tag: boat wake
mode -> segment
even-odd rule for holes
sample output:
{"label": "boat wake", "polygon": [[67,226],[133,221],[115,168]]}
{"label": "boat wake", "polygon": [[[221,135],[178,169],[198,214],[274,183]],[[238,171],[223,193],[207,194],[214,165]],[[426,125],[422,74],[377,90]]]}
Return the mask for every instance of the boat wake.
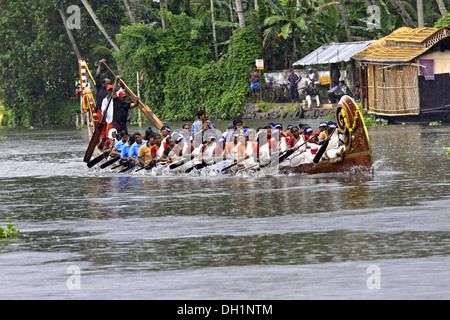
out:
{"label": "boat wake", "polygon": [[[267,166],[262,168],[258,166],[250,167],[234,167],[226,171],[222,170],[230,165],[229,161],[207,166],[200,169],[195,168],[188,172],[184,170],[174,169],[170,169],[168,164],[159,165],[148,170],[137,167],[126,171],[127,172],[120,172],[124,168],[106,169],[92,168],[88,170],[96,174],[107,173],[112,173],[116,175],[144,177],[159,177],[157,176],[166,177],[238,177],[243,178],[254,177],[259,178],[271,176],[277,177],[286,176],[307,176],[311,175],[307,173],[289,172],[280,171],[278,166]],[[359,167],[357,165],[344,172],[331,172],[319,174],[315,174],[315,176],[332,176],[353,177],[357,176],[368,177],[372,176],[374,170],[368,172],[366,167]],[[382,163],[377,167],[383,167]]]}

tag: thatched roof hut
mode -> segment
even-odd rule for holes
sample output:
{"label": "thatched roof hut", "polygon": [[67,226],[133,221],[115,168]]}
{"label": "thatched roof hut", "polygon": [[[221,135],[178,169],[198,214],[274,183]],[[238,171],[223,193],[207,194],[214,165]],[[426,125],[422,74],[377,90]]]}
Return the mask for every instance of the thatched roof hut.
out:
{"label": "thatched roof hut", "polygon": [[403,27],[396,30],[391,34],[376,41],[364,50],[351,57],[360,63],[360,76],[363,107],[373,114],[384,116],[415,116],[436,113],[445,113],[448,118],[450,116],[450,27],[443,27],[439,29],[431,28],[419,28],[415,29]]}

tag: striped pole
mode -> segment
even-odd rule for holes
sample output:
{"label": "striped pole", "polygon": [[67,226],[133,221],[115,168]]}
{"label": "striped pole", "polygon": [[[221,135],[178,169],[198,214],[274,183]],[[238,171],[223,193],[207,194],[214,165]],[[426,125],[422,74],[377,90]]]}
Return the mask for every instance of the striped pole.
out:
{"label": "striped pole", "polygon": [[86,63],[84,58],[79,58],[80,74],[80,84],[83,95],[85,93],[84,88],[87,87],[87,76]]}

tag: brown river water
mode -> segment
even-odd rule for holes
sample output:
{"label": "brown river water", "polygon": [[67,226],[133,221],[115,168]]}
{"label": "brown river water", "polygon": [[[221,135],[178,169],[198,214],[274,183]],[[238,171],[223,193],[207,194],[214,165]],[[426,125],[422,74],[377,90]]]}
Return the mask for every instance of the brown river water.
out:
{"label": "brown river water", "polygon": [[[0,227],[6,228],[8,216],[23,235],[17,239],[0,239],[0,284],[6,289],[0,291],[0,299],[170,299],[181,300],[204,299],[260,299],[264,300],[337,299],[450,299],[450,154],[450,125],[377,125],[368,128],[374,159],[374,172],[365,174],[276,175],[204,176],[198,174],[161,176],[142,174],[119,174],[96,167],[89,169],[82,160],[89,141],[87,130],[70,127],[47,129],[0,129],[1,196]],[[244,125],[255,128],[262,124],[256,121],[245,121]],[[310,125],[317,127],[320,119],[308,120]],[[143,133],[145,128],[131,127],[130,132],[139,131]],[[216,122],[223,131],[228,122]],[[182,123],[171,123],[171,128],[180,127]]]}

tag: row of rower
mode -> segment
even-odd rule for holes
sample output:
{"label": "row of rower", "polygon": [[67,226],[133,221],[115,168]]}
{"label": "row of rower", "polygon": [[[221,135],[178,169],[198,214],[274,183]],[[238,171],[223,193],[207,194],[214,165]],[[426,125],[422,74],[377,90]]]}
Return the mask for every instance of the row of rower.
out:
{"label": "row of rower", "polygon": [[164,126],[157,134],[149,127],[143,136],[138,132],[130,135],[126,131],[118,133],[114,128],[110,130],[103,151],[112,158],[116,157],[122,166],[148,168],[160,165],[168,165],[172,168],[176,167],[184,171],[220,163],[222,168],[236,163],[241,168],[253,168],[282,159],[281,165],[296,166],[307,163],[312,163],[315,156],[320,147],[327,141],[327,147],[322,156],[321,160],[332,159],[341,159],[345,151],[345,137],[339,130],[334,122],[322,122],[316,132],[308,125],[299,124],[299,126],[290,125],[284,130],[282,124],[270,124],[256,130],[242,126],[242,121],[236,119],[223,134],[210,124],[205,124],[204,131],[196,135],[190,131],[189,125],[185,125],[180,129],[172,131],[169,126]]}

